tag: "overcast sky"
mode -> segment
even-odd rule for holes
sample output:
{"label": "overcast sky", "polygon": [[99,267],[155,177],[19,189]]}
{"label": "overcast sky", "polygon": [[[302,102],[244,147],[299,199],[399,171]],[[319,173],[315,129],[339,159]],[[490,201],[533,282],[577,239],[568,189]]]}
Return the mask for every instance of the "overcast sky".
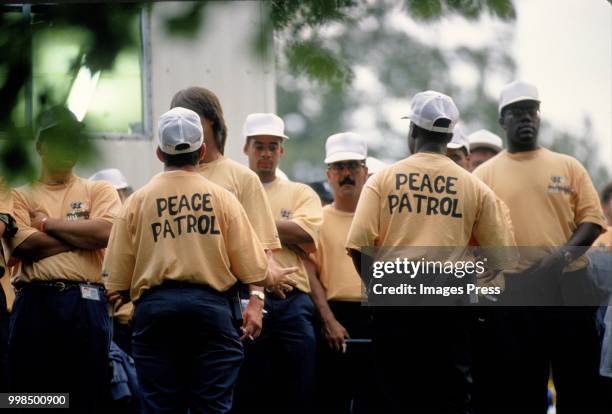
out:
{"label": "overcast sky", "polygon": [[[612,6],[606,0],[515,0],[517,15],[511,47],[518,69],[517,77],[535,84],[539,89],[542,101],[542,117],[552,123],[555,128],[580,134],[585,114],[591,117],[595,134],[601,147],[599,154],[601,161],[612,173]],[[484,13],[476,24],[456,16],[445,18],[434,24],[415,23],[402,12],[393,14],[390,24],[417,37],[424,43],[435,44],[449,51],[462,44],[474,47],[490,44],[512,32],[505,24]],[[469,84],[477,81],[477,75],[470,65],[455,64],[451,73],[457,84]],[[487,89],[492,96],[497,97],[506,79],[497,78],[492,73]],[[405,102],[392,108],[390,119],[392,123],[405,109]],[[376,85],[357,71],[357,84],[362,83],[371,89]],[[398,130],[405,127],[397,123]]]}
{"label": "overcast sky", "polygon": [[588,114],[592,117],[595,133],[601,144],[600,158],[612,172],[612,7],[607,0],[517,0],[516,4],[518,14],[514,50],[520,77],[538,85],[542,100],[542,114],[557,126],[579,130],[584,115]]}

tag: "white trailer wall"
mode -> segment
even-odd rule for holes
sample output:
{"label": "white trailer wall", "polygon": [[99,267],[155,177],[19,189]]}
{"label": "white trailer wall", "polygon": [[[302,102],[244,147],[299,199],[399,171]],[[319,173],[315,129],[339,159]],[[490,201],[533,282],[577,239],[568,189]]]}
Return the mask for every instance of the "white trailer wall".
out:
{"label": "white trailer wall", "polygon": [[77,174],[86,177],[100,168],[119,168],[126,176],[133,188],[137,189],[147,182],[150,177],[161,170],[162,166],[155,156],[157,124],[158,117],[169,108],[171,98],[177,90],[191,86],[203,86],[217,93],[223,107],[228,130],[228,137],[225,154],[236,160],[246,164],[246,157],[242,154],[243,140],[241,135],[242,123],[249,112],[275,112],[275,79],[273,59],[264,63],[254,56],[251,47],[253,36],[261,23],[265,12],[260,2],[246,1],[223,2],[212,2],[205,7],[201,31],[192,38],[170,36],[164,28],[164,17],[177,14],[190,6],[187,2],[168,2],[154,3],[149,22],[150,62],[145,62],[149,76],[145,89],[145,99],[150,99],[151,135],[146,139],[98,139],[99,159],[95,166],[77,168]]}

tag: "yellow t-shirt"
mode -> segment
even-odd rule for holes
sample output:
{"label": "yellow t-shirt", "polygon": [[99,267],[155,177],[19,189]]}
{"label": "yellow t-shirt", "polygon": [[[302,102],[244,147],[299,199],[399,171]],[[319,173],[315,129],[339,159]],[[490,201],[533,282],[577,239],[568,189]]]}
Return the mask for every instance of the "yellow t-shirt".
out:
{"label": "yellow t-shirt", "polygon": [[267,257],[242,207],[233,195],[195,172],[178,170],[157,174],[142,188],[131,195],[114,224],[104,262],[104,270],[108,275],[107,288],[111,290],[130,290],[132,300],[136,301],[146,289],[160,285],[166,280],[184,281],[196,284],[205,284],[219,291],[226,291],[239,280],[245,283],[253,283],[265,279],[267,270]]}
{"label": "yellow t-shirt", "polygon": [[273,216],[262,185],[257,175],[245,166],[221,155],[217,160],[199,165],[199,171],[204,177],[234,194],[243,207],[256,233],[265,249],[269,250],[280,249],[281,246]]}
{"label": "yellow t-shirt", "polygon": [[608,226],[606,232],[602,234],[597,238],[593,244],[593,247],[608,247],[612,248],[612,226]]}
{"label": "yellow t-shirt", "polygon": [[353,218],[354,213],[338,210],[333,204],[323,207],[323,222],[319,233],[318,250],[311,256],[317,268],[317,272],[322,285],[325,289],[327,300],[348,301],[360,301],[364,298],[364,294],[361,279],[356,271],[351,258],[347,254],[344,244]]}
{"label": "yellow t-shirt", "polygon": [[[585,168],[575,159],[567,155],[556,153],[544,148],[531,151],[510,154],[506,149],[476,169],[473,173],[487,184],[506,204],[510,210],[517,246],[534,246],[535,248],[521,249],[521,262],[519,268],[525,268],[566,243],[578,226],[583,223],[590,222],[606,228],[606,223],[597,193]],[[588,263],[584,255],[565,268],[566,271],[578,270]]]}
{"label": "yellow t-shirt", "polygon": [[[17,188],[13,191],[14,215],[18,228],[16,235],[7,243],[10,253],[28,238],[39,231],[30,226],[29,210],[39,210],[51,218],[69,220],[99,220],[111,222],[120,211],[121,203],[116,191],[111,184],[101,181],[91,181],[72,175],[65,184],[50,185],[39,182]],[[74,248],[76,249],[54,255],[34,262],[21,261],[11,280],[12,284],[37,280],[53,280],[62,279],[101,283],[101,267],[104,255],[104,249],[87,250]]]}
{"label": "yellow t-shirt", "polygon": [[[2,249],[0,252],[0,266],[3,270],[0,270],[1,276],[0,283],[5,295],[8,310],[11,310],[15,295],[13,288],[10,282],[9,270],[6,265],[8,258],[5,254],[4,243],[4,238],[0,246]],[[0,213],[10,215],[12,216],[13,205],[12,201],[10,188],[0,179]]]}
{"label": "yellow t-shirt", "polygon": [[[4,181],[0,179],[0,213],[13,216],[12,209],[13,211],[13,204],[11,195],[11,191],[9,187],[5,185]],[[2,250],[0,253],[0,267],[6,270],[6,261],[10,258],[6,256],[4,246],[3,248],[4,242],[2,242]]]}
{"label": "yellow t-shirt", "polygon": [[[388,167],[369,178],[361,194],[345,247],[361,251],[363,247],[424,246],[467,246],[472,236],[480,246],[515,246],[514,238],[502,205],[493,192],[479,180],[442,154],[419,152]],[[507,267],[515,257],[497,257],[497,267]]]}
{"label": "yellow t-shirt", "polygon": [[[311,237],[315,243],[315,250],[322,219],[322,208],[320,200],[316,193],[307,185],[288,181],[277,178],[272,182],[264,185],[273,216],[277,220],[289,220],[295,223]],[[273,258],[283,267],[297,266],[300,270],[292,276],[296,281],[298,289],[306,293],[310,292],[308,277],[300,255],[284,245],[281,250],[274,251]]]}

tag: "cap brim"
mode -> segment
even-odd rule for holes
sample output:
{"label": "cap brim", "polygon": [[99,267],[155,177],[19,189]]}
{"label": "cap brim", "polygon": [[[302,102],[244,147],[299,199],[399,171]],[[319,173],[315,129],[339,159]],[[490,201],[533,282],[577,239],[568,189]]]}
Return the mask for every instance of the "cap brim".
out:
{"label": "cap brim", "polygon": [[259,130],[257,131],[249,132],[246,136],[246,138],[254,137],[255,136],[271,136],[278,137],[284,139],[289,139],[289,137],[285,135],[279,133],[275,131],[265,130]]}
{"label": "cap brim", "polygon": [[352,152],[339,152],[329,156],[325,158],[324,163],[329,164],[336,162],[342,161],[359,160],[357,161],[365,160],[366,156],[358,153]]}
{"label": "cap brim", "polygon": [[502,111],[506,106],[522,101],[534,101],[540,103],[541,103],[541,100],[535,98],[530,96],[521,96],[513,99],[509,101],[505,102],[501,105],[498,107],[500,115]]}
{"label": "cap brim", "polygon": [[493,144],[487,143],[481,143],[475,142],[477,143],[470,143],[470,151],[473,151],[477,149],[484,148],[493,150],[497,152],[503,151],[501,150],[504,149]]}

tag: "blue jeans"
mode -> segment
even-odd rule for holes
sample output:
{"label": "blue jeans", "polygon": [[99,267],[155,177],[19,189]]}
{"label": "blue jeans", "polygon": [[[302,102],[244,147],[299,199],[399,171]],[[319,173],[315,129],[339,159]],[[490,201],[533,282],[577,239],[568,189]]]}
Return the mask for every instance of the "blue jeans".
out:
{"label": "blue jeans", "polygon": [[9,333],[9,387],[11,392],[49,392],[69,393],[70,408],[78,413],[101,412],[109,391],[110,383],[110,372],[108,358],[110,342],[110,324],[104,292],[99,288],[100,302],[82,298],[78,285],[62,291],[52,288],[30,286],[24,288],[17,294],[11,317]]}
{"label": "blue jeans", "polygon": [[146,292],[136,304],[133,320],[132,352],[143,394],[145,413],[184,413],[189,409],[191,413],[227,413],[231,407],[233,391],[243,357],[243,351],[236,326],[233,319],[228,296],[203,286],[184,283],[168,283]]}
{"label": "blue jeans", "polygon": [[[241,370],[237,388],[234,412],[239,413],[265,412],[269,414],[276,413],[311,413],[314,396],[315,368],[315,353],[316,343],[313,324],[314,305],[309,295],[299,291],[293,291],[287,295],[287,299],[281,299],[269,295],[266,299],[265,309],[268,313],[264,317],[263,328],[260,337],[245,345],[245,362]],[[269,395],[270,390],[275,390],[274,395]]]}

